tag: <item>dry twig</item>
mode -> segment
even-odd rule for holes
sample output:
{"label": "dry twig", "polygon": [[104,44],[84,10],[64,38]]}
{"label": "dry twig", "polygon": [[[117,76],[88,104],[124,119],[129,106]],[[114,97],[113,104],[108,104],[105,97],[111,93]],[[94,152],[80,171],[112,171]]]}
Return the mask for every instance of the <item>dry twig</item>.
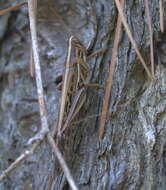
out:
{"label": "dry twig", "polygon": [[47,119],[46,108],[45,109],[44,94],[43,90],[42,81],[41,72],[39,55],[37,38],[36,21],[36,13],[35,6],[33,6],[37,3],[33,2],[37,0],[28,0],[28,7],[29,13],[30,27],[32,43],[32,47],[34,60],[35,70],[35,74],[37,89],[38,99],[40,112],[41,122],[41,130],[39,133],[29,140],[28,144],[30,144],[34,142],[34,141],[43,140],[45,136],[49,131]]}
{"label": "dry twig", "polygon": [[116,5],[121,18],[123,24],[129,39],[130,39],[131,43],[133,46],[137,54],[137,55],[141,62],[149,78],[153,81],[153,77],[151,73],[146,65],[146,64],[139,50],[133,37],[132,36],[131,32],[127,23],[124,15],[123,12],[121,5],[119,1],[120,0],[115,0]]}
{"label": "dry twig", "polygon": [[155,78],[154,73],[154,53],[153,40],[153,36],[152,25],[150,13],[149,9],[148,0],[143,1],[145,2],[145,9],[147,17],[148,22],[148,26],[150,37],[150,53],[151,65],[151,69],[152,77]]}
{"label": "dry twig", "polygon": [[164,11],[163,0],[159,0],[159,4],[160,16],[160,29],[163,34],[164,32]]}
{"label": "dry twig", "polygon": [[56,145],[54,140],[52,136],[51,137],[50,133],[48,133],[47,138],[47,140],[51,146],[54,152],[54,153],[58,160],[61,166],[68,181],[68,182],[70,185],[72,189],[73,190],[78,190],[78,189],[71,174],[69,169],[64,159],[63,158],[63,157],[60,151]]}
{"label": "dry twig", "polygon": [[41,130],[37,135],[29,140],[29,144],[31,144],[31,146],[30,150],[26,150],[23,154],[5,170],[0,177],[0,181],[9,175],[11,171],[18,167],[19,164],[29,156],[33,154],[38,145],[44,140],[45,135],[46,135],[48,143],[49,143],[58,159],[66,177],[70,185],[73,190],[78,190],[72,177],[69,169],[58,148],[55,143],[53,138],[49,132],[47,120],[46,110],[45,107],[43,90],[41,74],[40,63],[38,51],[37,34],[36,30],[35,15],[34,7],[35,3],[36,0],[29,0],[28,2],[29,14],[30,22],[30,26],[32,42],[32,48],[34,57],[35,71],[36,80],[37,86],[38,98],[40,110],[41,124],[42,125]]}
{"label": "dry twig", "polygon": [[[30,75],[33,79],[35,70],[34,66],[35,68],[34,63],[34,58],[32,49],[32,45],[31,44],[30,57],[30,64],[29,62],[30,68],[29,67],[30,73]],[[34,19],[36,21],[34,21],[36,25],[37,11],[37,0],[34,0],[33,3],[33,8],[35,16]]]}
{"label": "dry twig", "polygon": [[[72,189],[73,190],[78,190],[78,189],[75,183],[68,167],[60,151],[56,145],[52,136],[51,136],[49,132],[47,135],[47,140],[51,147],[52,147],[53,151],[59,162],[69,183]],[[29,150],[27,150],[16,159],[6,170],[4,170],[0,176],[0,182],[6,178],[9,174],[21,164],[21,162],[28,158],[30,156],[34,154],[34,152],[40,143],[40,141],[36,141]]]}
{"label": "dry twig", "polygon": [[41,124],[42,125],[41,130],[35,137],[31,138],[29,142],[31,143],[37,140],[38,141],[43,140],[46,134],[47,134],[47,140],[53,149],[53,150],[59,161],[66,177],[70,185],[73,190],[77,190],[77,188],[68,168],[57,146],[56,146],[54,141],[50,133],[48,133],[49,131],[47,119],[45,104],[44,99],[44,95],[42,83],[41,73],[39,56],[38,51],[37,35],[35,19],[36,15],[36,0],[29,0],[28,3],[29,10],[30,26],[32,42],[32,46],[34,58],[35,70],[35,74],[37,86],[38,97],[40,110]]}
{"label": "dry twig", "polygon": [[30,156],[33,155],[35,150],[40,143],[39,140],[38,142],[34,143],[30,149],[31,150],[27,150],[16,159],[6,170],[4,170],[0,176],[0,182],[8,176],[9,176],[9,174],[21,164],[21,162]]}
{"label": "dry twig", "polygon": [[33,79],[34,75],[34,61],[32,49],[30,51],[30,56],[29,67],[30,75]]}
{"label": "dry twig", "polygon": [[[115,32],[115,36],[113,48],[112,53],[111,62],[109,71],[109,75],[107,80],[107,84],[104,97],[103,103],[101,116],[99,126],[99,139],[101,142],[104,132],[104,128],[107,116],[109,103],[111,90],[113,79],[113,75],[115,67],[115,61],[117,54],[118,46],[120,38],[121,28],[122,24],[120,15],[118,15],[118,18]],[[124,1],[125,0],[121,0],[121,3],[123,9]]]}
{"label": "dry twig", "polygon": [[5,14],[9,13],[9,12],[14,10],[17,9],[25,4],[27,4],[27,2],[20,2],[22,3],[17,3],[17,4],[8,8],[1,10],[0,11],[0,16],[4,15]]}
{"label": "dry twig", "polygon": [[149,10],[146,5],[148,18],[148,22],[149,30],[151,38],[150,37],[151,45],[151,62],[152,76],[151,74],[145,63],[145,62],[138,49],[135,41],[133,38],[127,23],[125,17],[123,13],[123,8],[124,0],[120,3],[119,0],[115,0],[117,8],[119,12],[117,24],[115,34],[114,44],[113,48],[111,61],[109,73],[109,77],[107,81],[107,85],[104,97],[102,110],[99,127],[99,139],[101,142],[104,132],[104,128],[107,116],[109,103],[110,98],[111,86],[112,88],[113,75],[115,67],[115,61],[117,53],[118,45],[120,36],[121,28],[122,21],[128,36],[133,46],[134,47],[139,58],[149,77],[152,79],[154,78],[154,69],[153,42],[152,36],[151,19],[149,14]]}

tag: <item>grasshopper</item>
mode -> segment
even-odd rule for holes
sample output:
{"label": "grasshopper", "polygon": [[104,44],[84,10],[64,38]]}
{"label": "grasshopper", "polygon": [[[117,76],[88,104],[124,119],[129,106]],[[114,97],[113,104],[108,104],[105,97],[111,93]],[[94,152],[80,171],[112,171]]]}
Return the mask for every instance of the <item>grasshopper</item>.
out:
{"label": "grasshopper", "polygon": [[[89,58],[93,57],[97,54],[103,52],[103,49],[99,50],[95,53],[94,53],[89,56],[88,57],[88,52],[84,45],[75,37],[71,36],[69,40],[69,46],[67,54],[65,73],[64,73],[62,90],[61,101],[60,109],[59,114],[59,118],[56,129],[53,131],[54,136],[57,132],[57,136],[61,136],[65,130],[70,124],[82,107],[86,99],[86,97],[87,87],[90,81],[91,77],[91,73],[89,68],[87,64],[86,63]],[[73,53],[75,58],[74,62],[70,61]]]}

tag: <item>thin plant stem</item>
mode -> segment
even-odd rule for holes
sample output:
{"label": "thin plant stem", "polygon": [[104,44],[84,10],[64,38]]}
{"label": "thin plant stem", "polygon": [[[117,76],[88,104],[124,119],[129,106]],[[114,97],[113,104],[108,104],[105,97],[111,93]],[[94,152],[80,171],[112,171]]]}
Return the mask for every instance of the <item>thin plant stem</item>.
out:
{"label": "thin plant stem", "polygon": [[78,190],[77,186],[76,185],[69,169],[59,149],[55,143],[55,142],[53,138],[50,134],[51,133],[48,133],[47,138],[48,143],[49,143],[52,148],[54,153],[58,160],[62,168],[70,186],[72,189],[73,190]]}
{"label": "thin plant stem", "polygon": [[150,13],[148,2],[148,0],[143,1],[145,2],[145,9],[147,17],[148,23],[148,28],[150,36],[150,53],[151,65],[151,69],[152,77],[155,78],[154,73],[154,53],[153,40],[153,36],[152,25]]}
{"label": "thin plant stem", "polygon": [[[109,75],[107,80],[107,84],[103,101],[102,111],[99,124],[99,140],[101,141],[103,137],[104,132],[104,128],[107,116],[109,103],[111,90],[113,81],[113,76],[115,68],[116,61],[115,61],[116,59],[118,47],[121,32],[122,24],[120,15],[118,15],[118,18],[115,33],[115,37],[113,47],[111,61],[109,72]],[[124,0],[121,0],[121,3],[123,9],[124,4]]]}
{"label": "thin plant stem", "polygon": [[122,8],[120,3],[119,0],[115,0],[116,5],[119,13],[121,17],[121,19],[127,34],[130,41],[137,54],[137,55],[141,62],[149,78],[153,81],[154,78],[153,77],[151,73],[146,65],[146,64],[139,50],[133,37],[129,28],[128,24],[127,24],[125,16],[124,16]]}
{"label": "thin plant stem", "polygon": [[36,21],[36,8],[35,10],[36,4],[35,0],[28,0],[28,7],[29,13],[30,27],[32,44],[32,48],[34,61],[35,70],[35,74],[37,89],[38,99],[40,112],[41,124],[41,131],[34,137],[29,140],[30,145],[33,141],[38,140],[42,140],[46,134],[49,130],[48,126],[46,110],[45,105],[44,98],[44,94],[42,82],[41,71],[39,55],[38,44],[37,38]]}
{"label": "thin plant stem", "polygon": [[17,3],[17,4],[8,8],[1,10],[0,11],[0,16],[1,16],[10,12],[14,10],[19,8],[24,5],[28,3],[26,2],[20,2],[22,3]]}
{"label": "thin plant stem", "polygon": [[34,143],[30,149],[25,151],[25,152],[18,157],[6,170],[4,170],[0,176],[0,182],[6,178],[8,176],[9,176],[10,173],[20,165],[22,161],[23,161],[30,156],[33,155],[35,150],[40,143],[39,141],[35,143]]}
{"label": "thin plant stem", "polygon": [[160,29],[163,34],[164,32],[164,11],[163,0],[159,0],[159,4],[160,16]]}

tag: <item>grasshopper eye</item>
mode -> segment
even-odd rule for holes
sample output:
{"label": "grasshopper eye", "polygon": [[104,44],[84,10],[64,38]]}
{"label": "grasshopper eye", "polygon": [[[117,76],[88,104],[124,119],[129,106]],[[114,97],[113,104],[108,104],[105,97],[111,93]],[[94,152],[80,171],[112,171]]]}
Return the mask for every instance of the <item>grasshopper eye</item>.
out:
{"label": "grasshopper eye", "polygon": [[56,88],[59,90],[62,90],[62,83],[63,77],[64,76],[61,75],[57,76],[54,82],[56,84]]}
{"label": "grasshopper eye", "polygon": [[54,83],[57,85],[62,82],[63,77],[64,76],[60,75],[56,77]]}

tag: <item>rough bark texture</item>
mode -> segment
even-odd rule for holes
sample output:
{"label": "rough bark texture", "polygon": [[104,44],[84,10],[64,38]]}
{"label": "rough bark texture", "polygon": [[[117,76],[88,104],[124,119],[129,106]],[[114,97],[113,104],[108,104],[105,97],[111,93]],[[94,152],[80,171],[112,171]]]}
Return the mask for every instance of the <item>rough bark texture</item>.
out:
{"label": "rough bark texture", "polygon": [[[105,129],[103,141],[99,143],[98,138],[98,123],[104,91],[89,88],[87,101],[75,122],[67,132],[68,134],[60,143],[60,147],[69,166],[76,182],[81,190],[149,190],[166,190],[166,142],[165,113],[166,101],[165,97],[166,91],[166,69],[162,63],[165,58],[163,51],[165,40],[156,44],[155,74],[156,79],[152,84],[148,79],[145,72],[138,59],[123,28],[116,66],[109,110],[109,115]],[[58,116],[60,93],[57,89],[57,77],[63,73],[68,40],[71,35],[77,36],[86,46],[90,43],[94,51],[100,48],[109,48],[106,53],[88,62],[93,72],[92,82],[97,82],[104,85],[107,77],[111,54],[117,17],[117,12],[114,1],[98,0],[69,0],[39,0],[38,5],[38,35],[42,68],[42,74],[44,82],[44,89],[47,101],[47,109],[50,128],[52,128]],[[0,17],[0,143],[0,172],[8,167],[12,161],[16,159],[26,147],[27,140],[35,134],[40,128],[40,122],[35,80],[29,74],[30,51],[31,47],[29,26],[26,5],[20,9]],[[5,180],[0,185],[0,190],[10,189],[15,190],[45,190],[65,190],[70,189],[58,162],[54,157],[50,148],[47,143],[43,143],[32,157],[28,159]],[[128,0],[125,4],[125,14],[132,33],[148,64],[150,59],[149,50],[149,37],[143,0]],[[159,35],[159,5],[158,0],[149,1],[153,25],[154,35]],[[1,0],[0,6],[4,7],[8,5],[6,0]]]}

